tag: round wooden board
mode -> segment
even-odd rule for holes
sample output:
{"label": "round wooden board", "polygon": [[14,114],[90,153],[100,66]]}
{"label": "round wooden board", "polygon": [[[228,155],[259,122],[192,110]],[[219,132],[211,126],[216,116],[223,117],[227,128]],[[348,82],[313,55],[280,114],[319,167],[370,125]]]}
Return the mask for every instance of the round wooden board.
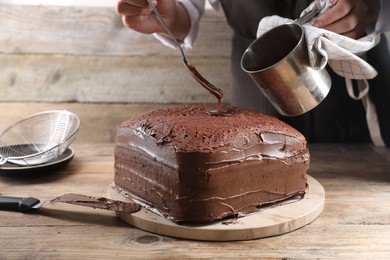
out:
{"label": "round wooden board", "polygon": [[[316,219],[323,211],[325,199],[325,193],[324,189],[320,183],[312,177],[308,175],[308,182],[309,186],[308,191],[303,199],[293,199],[267,207],[261,208],[259,211],[237,219],[235,223],[226,224],[229,220],[220,221],[205,225],[198,225],[194,226],[188,225],[179,225],[159,215],[144,208],[139,212],[131,214],[117,213],[117,216],[126,222],[140,229],[157,234],[186,239],[210,241],[231,241],[248,240],[284,234],[293,231],[310,223]],[[113,199],[125,201],[128,200],[116,191],[117,190],[111,184],[108,189],[109,196]]]}

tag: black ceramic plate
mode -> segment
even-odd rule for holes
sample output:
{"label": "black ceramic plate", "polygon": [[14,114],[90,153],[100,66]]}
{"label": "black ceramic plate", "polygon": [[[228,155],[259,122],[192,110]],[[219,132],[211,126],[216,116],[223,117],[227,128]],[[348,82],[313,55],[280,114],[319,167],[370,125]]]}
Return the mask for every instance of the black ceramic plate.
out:
{"label": "black ceramic plate", "polygon": [[52,171],[53,172],[64,166],[70,162],[73,159],[74,155],[74,151],[70,148],[68,148],[63,154],[56,158],[50,161],[43,164],[28,166],[23,166],[15,164],[9,163],[8,162],[3,165],[0,166],[0,173],[9,175],[13,174],[17,174],[44,173],[48,173]]}

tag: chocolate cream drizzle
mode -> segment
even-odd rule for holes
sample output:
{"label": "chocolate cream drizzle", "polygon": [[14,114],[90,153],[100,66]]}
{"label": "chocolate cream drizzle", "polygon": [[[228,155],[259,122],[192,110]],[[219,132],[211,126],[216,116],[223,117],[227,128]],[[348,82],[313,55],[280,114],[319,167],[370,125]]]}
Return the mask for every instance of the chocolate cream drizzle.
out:
{"label": "chocolate cream drizzle", "polygon": [[219,88],[216,87],[203,77],[197,70],[193,65],[187,62],[186,66],[190,71],[194,78],[207,90],[213,95],[217,98],[218,102],[217,110],[211,110],[207,112],[208,115],[213,116],[221,116],[230,115],[230,111],[221,109],[221,100],[223,97],[223,91]]}

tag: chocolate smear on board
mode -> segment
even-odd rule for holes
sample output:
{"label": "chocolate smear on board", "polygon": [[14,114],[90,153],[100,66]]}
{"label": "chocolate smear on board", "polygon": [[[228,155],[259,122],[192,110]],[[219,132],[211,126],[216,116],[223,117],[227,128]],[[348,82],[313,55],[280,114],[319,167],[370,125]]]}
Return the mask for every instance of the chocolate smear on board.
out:
{"label": "chocolate smear on board", "polygon": [[58,197],[50,201],[53,202],[59,202],[77,205],[108,210],[118,212],[129,213],[133,213],[138,212],[141,208],[140,204],[133,203],[114,200],[108,199],[103,197],[85,196],[87,195],[76,194],[68,193],[70,194],[65,194]]}

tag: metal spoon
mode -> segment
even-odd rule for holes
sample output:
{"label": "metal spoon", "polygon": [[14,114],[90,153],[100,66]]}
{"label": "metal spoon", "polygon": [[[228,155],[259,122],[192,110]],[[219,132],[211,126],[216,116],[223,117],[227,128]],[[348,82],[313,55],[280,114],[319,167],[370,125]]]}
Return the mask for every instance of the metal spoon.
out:
{"label": "metal spoon", "polygon": [[222,99],[223,95],[223,91],[213,85],[202,76],[197,70],[194,66],[189,63],[181,46],[178,42],[176,38],[170,30],[162,17],[156,8],[151,1],[152,0],[147,0],[149,4],[152,8],[154,12],[162,24],[164,28],[175,43],[181,54],[183,61],[184,64],[191,73],[194,78],[205,88],[218,99],[218,111],[221,111],[220,106],[220,100]]}

